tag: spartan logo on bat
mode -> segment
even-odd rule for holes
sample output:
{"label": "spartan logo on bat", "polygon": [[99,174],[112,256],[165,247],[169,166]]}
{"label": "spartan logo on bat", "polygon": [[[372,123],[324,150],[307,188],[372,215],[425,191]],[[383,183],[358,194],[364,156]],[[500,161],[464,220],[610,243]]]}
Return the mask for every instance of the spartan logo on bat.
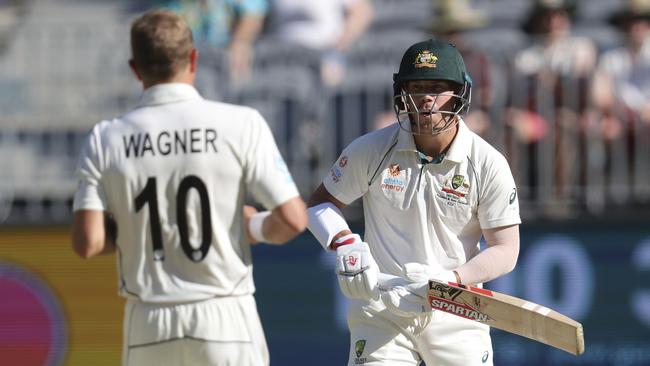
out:
{"label": "spartan logo on bat", "polygon": [[468,319],[484,323],[488,322],[492,319],[486,314],[480,311],[480,301],[474,300],[474,306],[466,302],[466,299],[458,298],[463,292],[462,290],[446,285],[430,282],[429,287],[429,294],[428,298],[432,309],[442,311]]}
{"label": "spartan logo on bat", "polygon": [[429,286],[431,290],[435,291],[435,296],[443,299],[450,300],[454,301],[462,292],[461,290],[445,285],[437,283],[430,282]]}

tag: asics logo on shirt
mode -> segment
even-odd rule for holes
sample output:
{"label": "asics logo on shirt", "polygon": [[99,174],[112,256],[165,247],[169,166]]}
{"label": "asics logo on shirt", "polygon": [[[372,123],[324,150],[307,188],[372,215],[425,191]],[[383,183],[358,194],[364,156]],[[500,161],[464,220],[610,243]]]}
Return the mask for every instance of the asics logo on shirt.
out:
{"label": "asics logo on shirt", "polygon": [[487,351],[485,351],[482,358],[482,363],[486,363],[489,357],[489,352]]}

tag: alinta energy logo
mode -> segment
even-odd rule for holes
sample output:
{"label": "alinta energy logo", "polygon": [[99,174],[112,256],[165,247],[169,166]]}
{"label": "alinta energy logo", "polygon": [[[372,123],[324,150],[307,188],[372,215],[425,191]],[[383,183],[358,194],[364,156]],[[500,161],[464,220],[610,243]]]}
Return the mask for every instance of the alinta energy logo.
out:
{"label": "alinta energy logo", "polygon": [[398,164],[391,164],[384,172],[382,182],[380,186],[382,190],[387,191],[403,192],[406,186],[405,179],[402,173],[403,171]]}
{"label": "alinta energy logo", "polygon": [[4,365],[39,366],[46,366],[63,365],[64,360],[67,350],[68,339],[66,321],[59,301],[45,282],[35,274],[15,264],[6,262],[0,261],[0,329],[0,363]]}

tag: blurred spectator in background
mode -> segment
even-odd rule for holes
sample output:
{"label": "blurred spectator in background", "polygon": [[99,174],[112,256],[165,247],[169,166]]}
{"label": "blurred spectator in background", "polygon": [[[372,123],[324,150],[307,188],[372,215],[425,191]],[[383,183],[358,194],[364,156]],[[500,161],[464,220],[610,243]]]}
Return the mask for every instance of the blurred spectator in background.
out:
{"label": "blurred spectator in background", "polygon": [[252,58],[252,46],[262,29],[268,5],[267,0],[156,0],[156,5],[166,7],[181,15],[189,24],[198,47],[213,47],[218,48],[227,47],[228,63],[228,70],[231,81],[236,83],[250,79]]}
{"label": "blurred spectator in background", "polygon": [[270,7],[268,21],[268,31],[270,36],[284,42],[291,43],[322,52],[320,70],[321,80],[325,86],[336,86],[342,81],[345,71],[345,63],[346,53],[355,40],[361,36],[370,24],[373,16],[372,8],[369,0],[338,0],[316,1],[294,0],[270,0]]}
{"label": "blurred spectator in background", "polygon": [[[515,70],[519,77],[527,78],[528,84],[535,84],[525,100],[527,112],[517,114],[514,125],[520,136],[526,141],[536,141],[544,137],[548,127],[542,117],[531,115],[539,106],[535,93],[535,87],[546,89],[552,94],[557,94],[560,79],[573,79],[588,78],[594,69],[597,57],[597,51],[592,41],[586,38],[571,35],[571,23],[576,11],[576,1],[564,0],[534,0],[535,4],[531,8],[530,12],[523,25],[523,30],[530,35],[533,45],[519,52],[515,58]],[[556,99],[562,96],[555,95]]]}
{"label": "blurred spectator in background", "polygon": [[509,110],[509,122],[518,137],[528,145],[528,183],[531,187],[531,195],[535,196],[539,181],[547,177],[539,177],[540,163],[538,159],[537,144],[544,139],[553,144],[552,178],[555,194],[563,199],[567,185],[567,178],[573,168],[575,157],[581,152],[569,150],[580,148],[575,139],[582,132],[582,121],[586,113],[586,103],[589,79],[595,67],[597,56],[597,49],[591,39],[571,35],[571,22],[577,11],[577,1],[563,0],[535,0],[523,25],[523,30],[530,35],[533,45],[519,52],[515,57],[514,64],[515,74],[510,96],[511,102],[515,107]]}
{"label": "blurred spectator in background", "polygon": [[490,123],[489,111],[493,96],[492,86],[491,64],[488,54],[467,39],[466,32],[488,26],[488,19],[486,14],[472,8],[468,0],[437,0],[436,16],[432,20],[431,33],[438,38],[449,41],[454,44],[463,56],[467,70],[472,80],[472,110],[463,119],[472,131],[482,136],[487,133]]}
{"label": "blurred spectator in background", "polygon": [[620,136],[624,125],[621,121],[631,122],[638,118],[646,123],[650,123],[650,0],[629,0],[626,7],[610,17],[610,22],[625,34],[625,46],[607,51],[601,57],[598,67],[598,72],[594,75],[593,90],[594,104],[602,118],[602,132],[605,139],[610,140]]}
{"label": "blurred spectator in background", "polygon": [[25,0],[0,0],[0,55],[4,52],[15,29],[20,23],[20,18],[26,11],[28,6],[31,1]]}

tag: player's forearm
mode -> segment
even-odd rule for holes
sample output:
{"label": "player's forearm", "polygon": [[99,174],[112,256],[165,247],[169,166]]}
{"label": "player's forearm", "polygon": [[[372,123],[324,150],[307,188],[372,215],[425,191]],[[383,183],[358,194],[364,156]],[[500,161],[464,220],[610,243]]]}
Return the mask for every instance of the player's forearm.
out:
{"label": "player's forearm", "polygon": [[241,19],[235,27],[231,40],[231,44],[245,44],[249,45],[253,43],[258,36],[261,31],[263,25],[264,17],[256,15],[246,15]]}
{"label": "player's forearm", "polygon": [[370,24],[373,17],[373,11],[369,1],[364,0],[360,0],[350,8],[342,34],[337,43],[337,48],[342,51],[347,50],[354,41],[357,40]]}
{"label": "player's forearm", "polygon": [[502,228],[484,231],[488,247],[470,260],[456,269],[462,283],[466,285],[472,285],[489,281],[499,277],[513,270],[516,264],[519,252],[519,234],[518,225],[514,225],[506,228]]}
{"label": "player's forearm", "polygon": [[114,236],[109,236],[107,231],[105,233],[99,232],[93,237],[88,237],[84,239],[81,239],[75,248],[75,252],[81,257],[86,259],[92,257],[102,255],[113,254],[116,250],[116,242]]}
{"label": "player's forearm", "polygon": [[77,255],[83,258],[88,258],[99,255],[109,254],[115,252],[116,248],[115,242],[117,237],[117,226],[110,216],[106,212],[97,210],[79,210],[74,214],[71,237],[73,249]]}
{"label": "player's forearm", "polygon": [[108,241],[105,241],[104,245],[101,250],[97,253],[94,255],[106,255],[115,253],[116,249],[116,245],[115,242],[106,240]]}
{"label": "player's forearm", "polygon": [[265,233],[266,243],[273,244],[283,244],[292,239],[303,231],[306,226],[306,221],[302,223],[286,222],[288,221],[276,216],[272,215],[263,223],[263,230]]}
{"label": "player's forearm", "polygon": [[299,234],[304,231],[307,225],[307,219],[305,203],[300,197],[295,197],[273,209],[270,215],[266,218],[262,224],[262,230],[266,243],[275,244],[282,244],[292,239]]}

